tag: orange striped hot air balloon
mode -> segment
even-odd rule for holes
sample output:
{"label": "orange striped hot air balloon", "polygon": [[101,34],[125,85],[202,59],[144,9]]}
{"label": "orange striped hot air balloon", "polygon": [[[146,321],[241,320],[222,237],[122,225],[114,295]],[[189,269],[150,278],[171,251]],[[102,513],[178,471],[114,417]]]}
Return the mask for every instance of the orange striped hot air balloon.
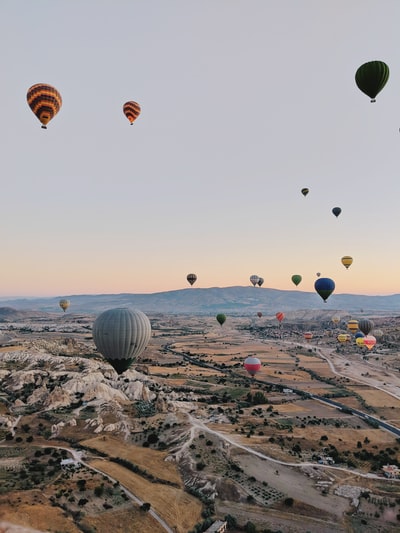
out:
{"label": "orange striped hot air balloon", "polygon": [[137,119],[141,112],[141,108],[139,104],[137,102],[131,101],[127,101],[123,106],[123,111],[130,123],[132,125],[135,120]]}
{"label": "orange striped hot air balloon", "polygon": [[62,105],[62,99],[60,94],[56,88],[50,85],[39,83],[30,87],[27,93],[27,102],[32,111],[42,124],[42,128],[46,129],[49,122],[58,112]]}
{"label": "orange striped hot air balloon", "polygon": [[285,314],[282,312],[278,312],[277,314],[276,312],[276,317],[280,324],[282,322],[285,317]]}

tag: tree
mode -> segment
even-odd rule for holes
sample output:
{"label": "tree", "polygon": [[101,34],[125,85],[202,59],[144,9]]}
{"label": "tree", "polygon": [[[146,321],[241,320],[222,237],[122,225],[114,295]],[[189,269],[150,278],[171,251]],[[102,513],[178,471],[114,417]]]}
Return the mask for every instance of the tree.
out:
{"label": "tree", "polygon": [[148,512],[150,510],[151,506],[152,505],[148,502],[144,502],[141,507],[140,509],[145,512]]}

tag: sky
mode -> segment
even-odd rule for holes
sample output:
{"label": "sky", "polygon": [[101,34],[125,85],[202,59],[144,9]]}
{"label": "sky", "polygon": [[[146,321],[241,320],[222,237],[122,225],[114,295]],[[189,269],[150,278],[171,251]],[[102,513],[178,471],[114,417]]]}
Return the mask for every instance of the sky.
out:
{"label": "sky", "polygon": [[[313,291],[317,272],[336,281],[336,293],[367,294],[399,294],[400,247],[398,241],[400,224],[400,1],[394,0],[102,0],[2,0],[0,7],[1,128],[0,133],[1,208],[0,212],[1,254],[0,297],[119,293],[149,293],[187,288],[186,274],[197,273],[196,287],[247,286],[252,273],[264,277],[264,287],[286,290],[296,289],[290,277],[299,273],[303,279],[297,290]],[[55,86],[62,95],[64,105],[45,130],[26,104],[27,89],[37,82]],[[390,66],[390,78],[374,104],[355,85],[356,68],[370,60],[382,60]],[[124,102],[137,101],[143,111],[131,126],[121,110]],[[353,256],[353,263],[347,271],[340,261],[343,255]],[[343,211],[337,219],[330,210],[338,205]],[[304,186],[311,190],[305,198],[300,192]]]}

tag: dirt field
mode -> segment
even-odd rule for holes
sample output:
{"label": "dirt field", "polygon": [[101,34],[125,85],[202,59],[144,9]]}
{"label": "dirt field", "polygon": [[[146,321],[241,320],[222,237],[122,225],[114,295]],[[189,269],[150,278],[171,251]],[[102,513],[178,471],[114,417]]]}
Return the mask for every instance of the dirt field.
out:
{"label": "dirt field", "polygon": [[96,468],[116,479],[125,487],[140,499],[145,502],[149,502],[151,506],[172,528],[176,528],[177,533],[186,533],[192,529],[196,523],[201,520],[201,515],[202,505],[198,500],[186,493],[181,489],[150,482],[119,465],[107,461],[95,460],[90,462],[91,466]]}

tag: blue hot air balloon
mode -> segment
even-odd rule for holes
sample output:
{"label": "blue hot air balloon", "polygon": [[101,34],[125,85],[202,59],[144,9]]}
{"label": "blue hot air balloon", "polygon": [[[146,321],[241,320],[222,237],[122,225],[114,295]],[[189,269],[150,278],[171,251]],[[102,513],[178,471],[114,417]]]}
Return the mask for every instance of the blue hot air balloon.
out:
{"label": "blue hot air balloon", "polygon": [[321,297],[324,301],[325,303],[328,298],[333,292],[335,288],[335,283],[332,279],[328,278],[319,278],[314,282],[314,287],[316,291]]}

